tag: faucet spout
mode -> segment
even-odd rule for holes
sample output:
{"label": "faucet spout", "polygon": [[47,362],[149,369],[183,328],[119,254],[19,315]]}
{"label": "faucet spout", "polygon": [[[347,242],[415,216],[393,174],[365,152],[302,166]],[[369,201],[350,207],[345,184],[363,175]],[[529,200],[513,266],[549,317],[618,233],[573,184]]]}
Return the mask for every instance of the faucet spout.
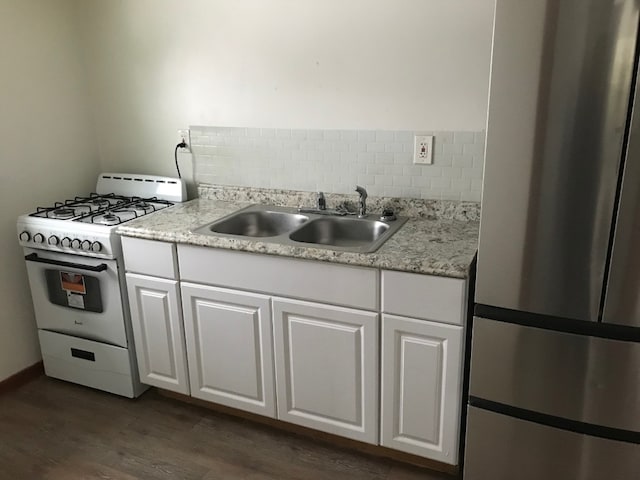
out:
{"label": "faucet spout", "polygon": [[317,209],[320,210],[326,210],[326,201],[324,193],[321,191],[322,192],[318,192],[317,201]]}
{"label": "faucet spout", "polygon": [[360,186],[356,186],[356,190],[355,191],[360,195],[359,200],[358,218],[363,218],[367,216],[366,210],[366,206],[367,192],[365,188]]}

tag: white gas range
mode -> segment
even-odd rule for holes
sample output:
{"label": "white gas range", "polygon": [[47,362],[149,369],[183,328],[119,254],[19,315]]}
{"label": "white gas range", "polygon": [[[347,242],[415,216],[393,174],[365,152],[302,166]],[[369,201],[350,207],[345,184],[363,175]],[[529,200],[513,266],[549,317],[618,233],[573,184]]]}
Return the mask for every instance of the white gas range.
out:
{"label": "white gas range", "polygon": [[146,389],[139,381],[130,322],[120,238],[116,233],[117,225],[171,206],[186,199],[185,185],[180,179],[143,175],[104,173],[99,176],[95,193],[56,203],[48,207],[38,207],[35,212],[19,217],[17,225],[19,239],[24,251],[46,375],[81,384],[129,397],[136,397]]}

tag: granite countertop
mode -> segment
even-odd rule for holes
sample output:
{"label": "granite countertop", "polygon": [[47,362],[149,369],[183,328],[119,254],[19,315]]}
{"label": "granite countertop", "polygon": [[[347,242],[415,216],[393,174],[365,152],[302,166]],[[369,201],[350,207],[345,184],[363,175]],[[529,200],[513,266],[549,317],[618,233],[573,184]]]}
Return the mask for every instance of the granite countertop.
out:
{"label": "granite countertop", "polygon": [[[192,230],[254,203],[270,203],[261,195],[205,195],[200,189],[201,197],[126,223],[118,228],[118,233],[125,236],[202,246],[244,251],[345,264],[458,278],[468,278],[470,266],[476,253],[479,228],[477,213],[472,209],[466,208],[462,219],[459,210],[451,216],[451,205],[443,209],[441,203],[434,204],[444,212],[405,209],[399,208],[400,213],[410,217],[406,224],[375,252],[366,254],[345,252],[316,248],[291,246],[251,239],[235,238],[191,233]],[[295,201],[302,201],[298,196]]]}

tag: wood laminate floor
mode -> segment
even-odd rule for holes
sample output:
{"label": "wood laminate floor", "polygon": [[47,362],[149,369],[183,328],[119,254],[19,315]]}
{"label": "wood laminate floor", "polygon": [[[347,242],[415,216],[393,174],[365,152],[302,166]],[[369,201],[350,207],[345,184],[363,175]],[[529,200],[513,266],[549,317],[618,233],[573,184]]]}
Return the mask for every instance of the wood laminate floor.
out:
{"label": "wood laminate floor", "polygon": [[135,401],[45,377],[40,377],[12,392],[0,394],[0,479],[22,480],[133,479],[264,480],[342,480],[451,480],[455,478],[427,470],[338,448],[317,441],[164,397],[151,390]]}

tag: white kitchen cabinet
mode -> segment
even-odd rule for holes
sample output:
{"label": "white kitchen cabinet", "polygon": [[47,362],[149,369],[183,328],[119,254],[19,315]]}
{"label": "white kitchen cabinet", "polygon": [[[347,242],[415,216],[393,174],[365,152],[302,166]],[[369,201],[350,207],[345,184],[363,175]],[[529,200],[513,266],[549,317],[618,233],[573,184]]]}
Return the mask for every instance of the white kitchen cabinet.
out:
{"label": "white kitchen cabinet", "polygon": [[134,340],[139,373],[143,383],[184,394],[189,394],[189,387],[183,325],[178,284],[176,280],[157,278],[144,275],[127,273],[126,277]]}
{"label": "white kitchen cabinet", "polygon": [[463,327],[384,314],[382,322],[381,399],[381,445],[398,450],[454,465],[458,463],[462,379]]}
{"label": "white kitchen cabinet", "polygon": [[277,383],[278,419],[322,431],[374,444],[378,444],[378,313],[315,303],[277,298],[273,298]]}
{"label": "white kitchen cabinet", "polygon": [[191,396],[266,416],[275,417],[276,409],[273,364],[273,340],[269,296],[183,282],[181,286],[191,389]]}
{"label": "white kitchen cabinet", "polygon": [[[194,397],[371,444],[375,444],[454,465],[458,464],[464,334],[467,303],[467,280],[438,277],[195,246],[135,239],[123,239],[135,338],[143,382],[176,391],[180,384]],[[157,252],[158,262],[144,259],[143,251]]]}
{"label": "white kitchen cabinet", "polygon": [[386,313],[458,325],[464,325],[467,303],[467,280],[403,272],[383,270],[381,278],[382,290],[382,311]]}

